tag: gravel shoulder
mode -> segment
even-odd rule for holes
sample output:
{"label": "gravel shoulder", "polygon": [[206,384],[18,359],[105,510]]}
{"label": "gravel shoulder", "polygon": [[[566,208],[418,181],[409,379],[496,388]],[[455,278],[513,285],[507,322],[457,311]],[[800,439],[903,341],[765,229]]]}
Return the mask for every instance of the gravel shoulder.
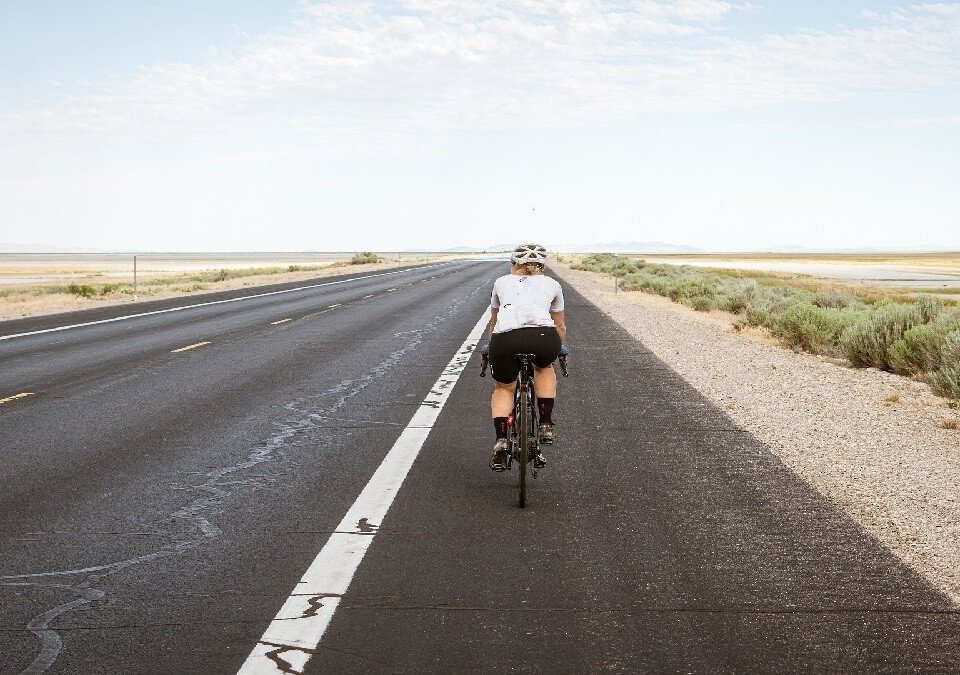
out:
{"label": "gravel shoulder", "polygon": [[[765,443],[784,463],[833,502],[916,571],[960,604],[960,433],[940,426],[946,420],[960,420],[960,413],[932,394],[925,384],[873,369],[854,369],[837,361],[785,349],[760,334],[735,333],[729,314],[699,313],[664,298],[637,292],[614,292],[611,277],[554,264],[551,269],[624,327],[703,394],[725,410],[737,424]],[[572,334],[576,336],[576,316],[569,320]]]}

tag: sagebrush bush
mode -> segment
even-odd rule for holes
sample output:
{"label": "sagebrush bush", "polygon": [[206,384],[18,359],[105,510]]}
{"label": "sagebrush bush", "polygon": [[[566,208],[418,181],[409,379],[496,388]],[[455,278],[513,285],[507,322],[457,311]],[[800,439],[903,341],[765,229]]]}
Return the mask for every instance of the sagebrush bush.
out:
{"label": "sagebrush bush", "polygon": [[729,295],[722,295],[717,300],[717,307],[722,310],[736,314],[741,314],[746,310],[749,304],[748,296],[744,293]]}
{"label": "sagebrush bush", "polygon": [[913,305],[919,313],[919,323],[929,323],[934,321],[940,316],[944,309],[945,305],[943,299],[932,295],[922,295],[916,299]]}
{"label": "sagebrush bush", "polygon": [[831,355],[835,356],[840,354],[839,340],[844,331],[856,321],[858,315],[836,307],[814,305],[812,302],[799,302],[788,308],[779,321],[781,338],[789,345],[814,353]]}
{"label": "sagebrush bush", "polygon": [[90,298],[96,295],[97,291],[93,286],[85,284],[79,284],[73,283],[68,286],[68,292],[71,294],[86,298]]}
{"label": "sagebrush bush", "polygon": [[913,327],[906,331],[902,338],[892,343],[888,349],[888,360],[893,372],[903,375],[911,376],[934,371],[942,365],[942,350],[946,336],[950,333],[952,328],[951,324],[945,321],[937,321],[932,323],[922,324]]}
{"label": "sagebrush bush", "polygon": [[857,299],[849,293],[839,290],[829,290],[815,293],[811,303],[818,307],[842,309],[858,303]]}
{"label": "sagebrush bush", "polygon": [[853,365],[860,367],[873,367],[890,370],[888,350],[893,343],[901,339],[906,331],[922,322],[924,312],[916,304],[889,303],[880,306],[845,331],[841,337],[841,346],[844,354]]}
{"label": "sagebrush bush", "polygon": [[960,399],[960,330],[951,331],[945,338],[941,350],[942,366],[930,374],[930,383],[935,393],[949,398]]}
{"label": "sagebrush bush", "polygon": [[702,295],[691,298],[690,302],[691,306],[694,310],[708,312],[713,308],[713,301],[712,296]]}
{"label": "sagebrush bush", "polygon": [[355,254],[351,259],[351,264],[356,265],[360,264],[375,263],[379,262],[380,260],[379,256],[371,252],[368,251]]}

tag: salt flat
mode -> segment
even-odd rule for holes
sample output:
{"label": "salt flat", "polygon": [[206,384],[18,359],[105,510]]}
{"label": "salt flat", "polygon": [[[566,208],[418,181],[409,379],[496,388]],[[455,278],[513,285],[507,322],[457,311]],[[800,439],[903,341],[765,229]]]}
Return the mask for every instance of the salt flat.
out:
{"label": "salt flat", "polygon": [[845,284],[905,288],[933,291],[957,289],[957,294],[945,294],[960,298],[960,254],[949,253],[937,254],[897,254],[883,255],[839,254],[804,256],[765,254],[736,255],[722,254],[694,255],[643,255],[642,258],[651,262],[676,265],[689,265],[725,269],[737,269],[788,274],[797,274],[837,280]]}

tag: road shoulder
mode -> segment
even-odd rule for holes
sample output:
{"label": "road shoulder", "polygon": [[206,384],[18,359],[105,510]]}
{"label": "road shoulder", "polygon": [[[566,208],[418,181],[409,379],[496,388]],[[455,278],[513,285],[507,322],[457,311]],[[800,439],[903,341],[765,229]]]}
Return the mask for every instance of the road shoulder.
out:
{"label": "road shoulder", "polygon": [[[821,358],[797,353],[758,339],[736,334],[727,322],[643,293],[615,293],[609,277],[556,264],[552,270],[610,316],[746,430],[765,443],[790,468],[828,498],[930,582],[960,603],[960,499],[956,487],[960,482],[960,432],[939,427],[943,420],[960,418],[922,384],[877,370],[856,370]],[[574,349],[577,339],[575,317],[570,320]]]}

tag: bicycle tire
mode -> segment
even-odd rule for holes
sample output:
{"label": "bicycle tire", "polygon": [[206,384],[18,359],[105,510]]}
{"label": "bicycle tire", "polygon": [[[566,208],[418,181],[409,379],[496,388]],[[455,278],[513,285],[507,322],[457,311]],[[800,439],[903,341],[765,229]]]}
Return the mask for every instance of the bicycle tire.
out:
{"label": "bicycle tire", "polygon": [[519,464],[519,505],[521,508],[525,507],[526,497],[526,478],[528,457],[529,437],[529,384],[525,383],[520,386],[519,413],[517,419],[519,426],[519,450],[518,454]]}

